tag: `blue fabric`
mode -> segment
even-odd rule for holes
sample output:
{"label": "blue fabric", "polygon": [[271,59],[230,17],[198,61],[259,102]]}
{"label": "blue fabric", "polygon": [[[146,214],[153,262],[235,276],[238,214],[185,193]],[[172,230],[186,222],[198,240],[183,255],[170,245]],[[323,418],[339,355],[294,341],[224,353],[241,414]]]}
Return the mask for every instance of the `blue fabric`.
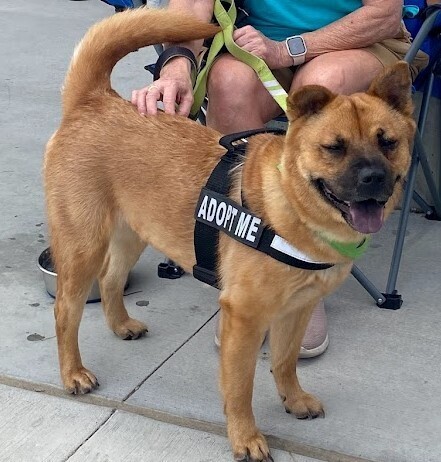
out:
{"label": "blue fabric", "polygon": [[133,4],[132,0],[101,0],[108,4],[115,7],[128,8],[134,8],[134,4]]}
{"label": "blue fabric", "polygon": [[[422,49],[424,51],[432,58],[438,55],[441,51],[441,41],[438,37],[429,35],[429,37],[423,42]],[[407,28],[413,37],[415,37],[419,30],[423,22],[423,18],[418,15],[412,18],[408,18],[404,17],[404,21]],[[421,90],[424,85],[428,73],[426,69],[419,74],[414,83],[415,90]],[[418,7],[422,11],[427,6],[425,0],[405,0],[404,3],[405,7],[408,6]],[[437,78],[434,84],[433,95],[441,99],[441,82]],[[441,27],[441,13],[439,13],[434,27]]]}
{"label": "blue fabric", "polygon": [[354,11],[362,6],[362,0],[303,0],[299,1],[289,0],[244,0],[244,7],[250,16],[245,20],[247,24],[251,25],[260,31],[266,36],[274,40],[281,41],[290,36],[312,31],[325,26],[341,18]]}

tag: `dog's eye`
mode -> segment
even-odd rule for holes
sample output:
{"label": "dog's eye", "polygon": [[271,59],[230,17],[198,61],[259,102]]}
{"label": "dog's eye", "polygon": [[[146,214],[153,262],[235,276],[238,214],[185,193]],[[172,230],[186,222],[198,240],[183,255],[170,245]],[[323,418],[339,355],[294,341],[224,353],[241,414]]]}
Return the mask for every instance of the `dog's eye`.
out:
{"label": "dog's eye", "polygon": [[388,150],[391,150],[395,148],[398,142],[396,139],[389,138],[385,136],[384,132],[381,131],[381,132],[377,134],[378,142],[380,148]]}
{"label": "dog's eye", "polygon": [[325,150],[331,153],[336,154],[342,153],[345,151],[346,147],[344,140],[338,138],[334,143],[326,144],[322,144],[321,147]]}

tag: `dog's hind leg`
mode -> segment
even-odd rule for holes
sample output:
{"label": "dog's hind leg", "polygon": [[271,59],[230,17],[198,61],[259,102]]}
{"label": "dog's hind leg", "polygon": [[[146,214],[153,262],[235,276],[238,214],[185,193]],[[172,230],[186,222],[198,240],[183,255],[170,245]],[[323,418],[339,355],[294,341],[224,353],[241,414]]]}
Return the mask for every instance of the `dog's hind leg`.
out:
{"label": "dog's hind leg", "polygon": [[123,296],[124,287],[129,273],[146,246],[146,243],[141,241],[137,234],[120,218],[114,230],[109,245],[104,264],[100,273],[99,280],[102,304],[108,326],[122,339],[136,339],[144,335],[148,330],[145,324],[132,318],[130,318],[124,305]]}
{"label": "dog's hind leg", "polygon": [[270,331],[270,343],[272,363],[272,370],[278,391],[287,412],[292,413],[299,419],[309,419],[325,415],[322,405],[319,400],[310,394],[304,392],[299,383],[296,372],[297,361],[303,337],[309,320],[315,304],[311,304],[304,308],[291,311],[286,315],[273,321]]}
{"label": "dog's hind leg", "polygon": [[98,386],[97,378],[83,366],[78,345],[78,331],[84,307],[93,282],[100,270],[107,247],[106,243],[86,239],[77,241],[83,243],[79,245],[69,245],[69,238],[66,232],[62,241],[53,236],[51,243],[51,249],[55,257],[57,272],[57,293],[55,307],[56,328],[61,377],[67,391],[76,394],[83,394],[89,392]]}

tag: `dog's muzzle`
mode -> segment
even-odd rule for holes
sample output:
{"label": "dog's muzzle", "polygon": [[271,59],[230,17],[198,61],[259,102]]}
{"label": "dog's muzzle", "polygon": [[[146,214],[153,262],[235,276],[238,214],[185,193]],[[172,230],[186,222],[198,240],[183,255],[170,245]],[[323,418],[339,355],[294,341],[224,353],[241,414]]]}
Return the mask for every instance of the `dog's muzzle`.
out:
{"label": "dog's muzzle", "polygon": [[393,189],[383,187],[385,180],[379,176],[374,178],[369,178],[365,171],[359,178],[352,200],[345,200],[339,197],[331,189],[324,180],[317,180],[316,185],[323,197],[336,208],[341,211],[343,217],[349,225],[357,231],[364,234],[370,234],[379,231],[383,224],[384,220],[384,206],[392,193]]}

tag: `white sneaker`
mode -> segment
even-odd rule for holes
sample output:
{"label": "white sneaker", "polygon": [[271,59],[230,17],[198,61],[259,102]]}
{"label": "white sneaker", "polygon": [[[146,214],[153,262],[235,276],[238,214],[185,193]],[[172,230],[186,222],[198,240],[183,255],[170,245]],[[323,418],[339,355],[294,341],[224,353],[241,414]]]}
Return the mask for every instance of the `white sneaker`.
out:
{"label": "white sneaker", "polygon": [[[303,339],[299,355],[299,358],[303,359],[316,357],[322,354],[327,348],[329,344],[329,338],[327,330],[327,319],[323,300],[321,300],[315,308],[313,312]],[[215,345],[220,348],[221,317],[220,312],[217,320],[214,341]]]}

